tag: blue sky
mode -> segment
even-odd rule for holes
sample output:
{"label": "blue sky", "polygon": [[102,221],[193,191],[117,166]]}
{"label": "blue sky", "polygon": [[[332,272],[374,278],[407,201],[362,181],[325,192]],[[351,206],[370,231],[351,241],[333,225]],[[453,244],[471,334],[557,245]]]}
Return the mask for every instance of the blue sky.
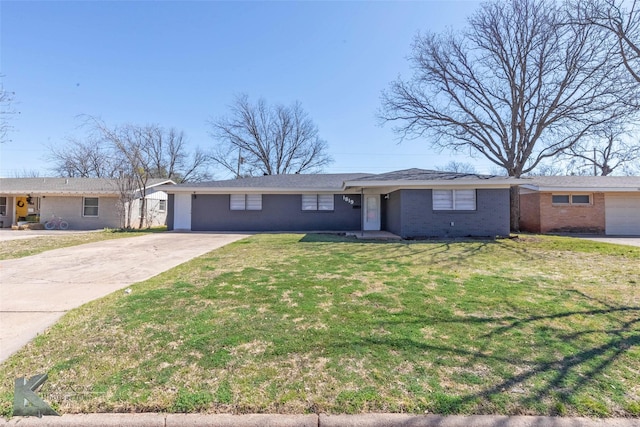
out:
{"label": "blue sky", "polygon": [[[263,97],[267,102],[289,104],[299,100],[319,128],[321,137],[327,141],[334,161],[325,172],[381,172],[412,167],[431,168],[446,165],[450,160],[473,163],[480,172],[488,173],[494,168],[486,161],[432,151],[425,141],[405,141],[399,144],[389,125],[381,126],[376,118],[381,92],[398,76],[410,77],[408,58],[413,38],[418,32],[461,28],[479,2],[457,0],[439,1],[300,1],[296,2],[138,1],[4,1],[0,2],[0,71],[5,89],[15,93],[14,109],[21,113],[11,117],[12,132],[7,143],[0,145],[0,176],[10,177],[37,170],[41,176],[51,175],[46,158],[47,146],[64,143],[67,137],[83,135],[78,116],[84,114],[100,117],[108,124],[156,124],[184,131],[191,147],[209,148],[214,142],[208,135],[208,120],[225,115],[236,94],[245,93],[253,100]],[[225,172],[213,170],[217,178],[226,178]]]}

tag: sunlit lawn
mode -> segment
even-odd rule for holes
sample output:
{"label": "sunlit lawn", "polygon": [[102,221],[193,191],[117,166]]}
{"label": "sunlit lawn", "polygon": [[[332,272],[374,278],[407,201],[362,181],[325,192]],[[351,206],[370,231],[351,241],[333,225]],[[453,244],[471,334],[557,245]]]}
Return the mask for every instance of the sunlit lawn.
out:
{"label": "sunlit lawn", "polygon": [[566,238],[529,236],[493,241],[362,242],[331,235],[257,235],[222,248],[133,287],[130,294],[120,292],[69,313],[62,321],[0,367],[0,401],[3,415],[11,414],[13,378],[47,372],[50,376],[41,393],[61,413],[116,411],[324,413],[395,412],[425,413],[581,415],[586,416],[640,416],[640,249]]}

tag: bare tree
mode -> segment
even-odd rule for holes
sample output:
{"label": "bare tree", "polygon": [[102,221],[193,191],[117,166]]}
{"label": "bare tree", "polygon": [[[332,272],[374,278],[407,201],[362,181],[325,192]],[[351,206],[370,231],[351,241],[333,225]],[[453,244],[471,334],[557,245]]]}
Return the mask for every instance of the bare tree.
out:
{"label": "bare tree", "polygon": [[209,159],[200,149],[196,149],[192,154],[188,154],[184,134],[174,129],[167,130],[157,125],[142,126],[131,124],[112,126],[95,117],[87,116],[84,125],[87,133],[83,139],[69,138],[66,145],[50,147],[50,159],[53,165],[53,170],[62,176],[79,177],[98,177],[113,178],[117,180],[123,217],[124,227],[131,227],[131,213],[130,208],[135,197],[139,197],[141,205],[140,228],[144,227],[145,221],[147,187],[150,179],[157,178],[171,179],[177,182],[184,182],[188,180],[205,179],[210,177],[208,171]]}
{"label": "bare tree", "polygon": [[[397,124],[394,129],[402,138],[427,137],[434,146],[455,151],[473,149],[504,170],[509,176],[518,177],[535,169],[540,162],[566,151],[578,141],[609,122],[636,113],[629,101],[638,93],[637,85],[629,80],[624,69],[594,27],[562,25],[567,21],[565,5],[546,0],[496,1],[485,3],[469,18],[466,30],[456,33],[418,35],[415,39],[411,59],[415,74],[408,80],[397,79],[383,94],[381,120]],[[516,231],[519,227],[519,204],[517,187],[511,190],[511,228]]]}
{"label": "bare tree", "polygon": [[33,169],[26,169],[26,168],[21,171],[17,171],[13,173],[13,177],[16,178],[38,178],[42,175],[40,175],[40,171]]}
{"label": "bare tree", "polygon": [[[13,129],[9,122],[9,117],[17,112],[13,109],[12,104],[14,100],[15,92],[11,92],[4,89],[4,85],[0,81],[0,143],[7,142],[9,132]],[[0,79],[5,76],[0,75]]]}
{"label": "bare tree", "polygon": [[52,165],[52,171],[61,176],[69,177],[90,178],[94,177],[101,178],[112,178],[118,176],[118,171],[121,167],[121,163],[116,161],[110,147],[100,141],[93,138],[80,139],[75,137],[69,137],[66,144],[53,144],[48,147],[48,153],[47,157]]}
{"label": "bare tree", "polygon": [[475,166],[469,163],[464,162],[460,162],[452,160],[448,162],[445,166],[441,167],[437,167],[436,170],[451,172],[473,174],[477,173]]}
{"label": "bare tree", "polygon": [[612,47],[616,50],[626,69],[635,80],[640,83],[640,5],[637,0],[626,1],[622,0],[573,0],[572,4],[570,25],[589,25],[604,30],[604,38],[611,37]]}
{"label": "bare tree", "polygon": [[571,147],[568,154],[570,159],[570,165],[581,173],[595,175],[606,176],[618,172],[626,172],[635,169],[640,160],[640,145],[636,142],[629,142],[630,135],[628,135],[621,129],[613,127],[604,131],[602,136],[598,138],[593,138],[583,141]]}
{"label": "bare tree", "polygon": [[319,137],[319,130],[298,102],[287,107],[282,105],[270,106],[262,99],[253,105],[246,94],[236,97],[229,116],[210,121],[211,135],[216,141],[211,156],[214,162],[236,175],[268,175],[310,172],[317,172],[332,161],[327,152],[327,143]]}

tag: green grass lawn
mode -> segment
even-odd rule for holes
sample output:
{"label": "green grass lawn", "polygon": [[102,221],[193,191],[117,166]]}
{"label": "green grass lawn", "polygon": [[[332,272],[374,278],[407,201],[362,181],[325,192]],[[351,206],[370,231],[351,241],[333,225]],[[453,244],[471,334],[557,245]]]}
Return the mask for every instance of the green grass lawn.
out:
{"label": "green grass lawn", "polygon": [[134,287],[129,295],[121,291],[69,313],[61,322],[0,366],[0,414],[11,415],[13,378],[47,372],[50,378],[39,393],[61,413],[116,411],[218,412],[235,413],[331,413],[396,412],[452,414],[519,414],[604,416],[640,416],[640,249],[559,237],[529,236],[493,241],[362,242],[331,235],[257,235],[212,252]]}

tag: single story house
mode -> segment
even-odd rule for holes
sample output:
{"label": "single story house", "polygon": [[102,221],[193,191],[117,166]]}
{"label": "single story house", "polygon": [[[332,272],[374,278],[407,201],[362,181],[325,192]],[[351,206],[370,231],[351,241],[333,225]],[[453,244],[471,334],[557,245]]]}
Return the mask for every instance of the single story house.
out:
{"label": "single story house", "polygon": [[591,233],[613,235],[640,235],[640,177],[636,176],[546,176],[530,178],[520,186],[520,230],[538,233],[570,232],[579,233]]}
{"label": "single story house", "polygon": [[509,234],[510,219],[510,187],[522,181],[508,177],[455,173],[416,169],[409,169],[381,174],[353,173],[349,174],[302,174],[276,175],[177,185],[163,188],[169,195],[167,225],[170,230],[215,231],[340,231],[385,230],[405,238],[479,236],[501,236]]}
{"label": "single story house", "polygon": [[[122,193],[119,189],[119,181],[114,179],[90,178],[0,178],[0,228],[6,228],[23,223],[44,223],[54,217],[59,217],[69,223],[69,229],[83,230],[107,228],[118,228],[124,225],[127,211],[131,212],[132,226],[138,227],[142,204],[139,190],[134,191],[131,197],[131,209],[125,209],[121,200]],[[166,179],[151,179],[148,184],[145,194],[146,204],[146,226],[162,225],[166,223],[167,204],[168,194],[158,187],[174,183]]]}

